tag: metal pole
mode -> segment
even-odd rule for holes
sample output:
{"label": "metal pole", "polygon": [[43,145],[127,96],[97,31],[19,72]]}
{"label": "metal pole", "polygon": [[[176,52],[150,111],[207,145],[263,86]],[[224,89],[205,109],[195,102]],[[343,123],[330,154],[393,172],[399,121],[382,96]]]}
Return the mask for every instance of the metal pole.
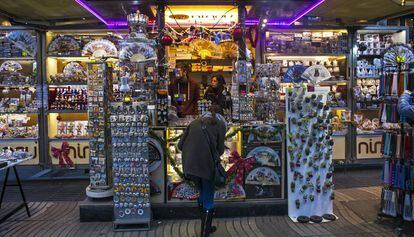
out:
{"label": "metal pole", "polygon": [[161,44],[161,41],[164,35],[165,21],[165,4],[166,6],[165,0],[160,0],[158,1],[157,2],[157,17],[158,37],[157,60],[158,60],[158,75],[163,78],[165,78],[166,68],[165,69],[166,59],[166,51],[165,46]]}
{"label": "metal pole", "polygon": [[239,56],[239,60],[246,60],[246,27],[245,23],[246,17],[246,10],[245,6],[246,4],[244,0],[240,0],[238,4],[238,21],[243,33],[243,36],[238,40]]}

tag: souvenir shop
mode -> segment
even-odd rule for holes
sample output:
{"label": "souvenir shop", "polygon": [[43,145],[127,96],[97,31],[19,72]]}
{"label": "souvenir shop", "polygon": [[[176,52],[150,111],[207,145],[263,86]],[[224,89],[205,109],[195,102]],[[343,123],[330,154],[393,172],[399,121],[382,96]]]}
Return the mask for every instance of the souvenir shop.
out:
{"label": "souvenir shop", "polygon": [[[35,156],[24,165],[38,165],[56,170],[89,169],[90,184],[85,192],[89,198],[81,208],[81,220],[94,219],[88,211],[94,209],[93,199],[113,197],[107,207],[112,210],[117,223],[130,223],[138,216],[144,224],[151,216],[150,207],[181,207],[183,212],[166,213],[159,209],[155,216],[186,215],[185,208],[193,206],[199,194],[192,184],[185,181],[183,176],[181,155],[177,145],[181,135],[190,122],[209,108],[212,102],[219,99],[228,124],[225,154],[221,157],[228,176],[226,187],[216,191],[215,198],[221,206],[240,208],[246,204],[262,206],[262,213],[288,212],[294,218],[312,213],[321,216],[332,213],[333,187],[332,178],[334,165],[383,163],[382,157],[383,139],[394,139],[394,135],[383,131],[396,128],[389,120],[397,120],[395,103],[387,103],[379,99],[389,90],[400,90],[392,85],[381,87],[381,79],[384,71],[383,56],[385,52],[400,49],[395,45],[408,43],[408,28],[382,26],[349,28],[327,27],[308,27],[297,24],[295,18],[273,22],[267,21],[276,11],[257,12],[255,7],[242,1],[235,5],[167,5],[162,0],[151,7],[152,16],[135,10],[117,22],[104,19],[105,29],[75,29],[55,28],[47,30],[13,26],[0,28],[0,142],[4,147],[23,148]],[[210,87],[213,80],[219,83],[220,94],[214,94],[218,89]],[[93,11],[86,3],[80,1],[80,7]],[[295,14],[305,14],[309,7]],[[187,80],[178,81],[185,73]],[[127,196],[132,192],[139,196]]]}

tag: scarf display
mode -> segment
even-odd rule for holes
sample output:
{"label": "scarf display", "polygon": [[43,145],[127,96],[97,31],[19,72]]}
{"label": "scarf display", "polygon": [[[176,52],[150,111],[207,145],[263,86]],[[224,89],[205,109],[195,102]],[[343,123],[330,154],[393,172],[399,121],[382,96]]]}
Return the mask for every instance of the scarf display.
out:
{"label": "scarf display", "polygon": [[395,69],[391,70],[385,72],[380,79],[379,95],[383,97],[390,96],[399,96],[405,91],[403,90],[408,90],[412,91],[414,88],[414,73],[413,68],[409,65],[405,65],[402,70]]}

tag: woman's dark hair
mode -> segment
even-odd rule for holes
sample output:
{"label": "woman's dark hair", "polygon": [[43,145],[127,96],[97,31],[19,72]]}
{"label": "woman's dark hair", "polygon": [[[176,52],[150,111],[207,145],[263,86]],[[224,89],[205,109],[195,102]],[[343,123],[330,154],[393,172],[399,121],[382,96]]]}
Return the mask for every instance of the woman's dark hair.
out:
{"label": "woman's dark hair", "polygon": [[226,85],[226,83],[223,75],[220,74],[216,75],[216,76],[218,80],[219,85],[222,86]]}
{"label": "woman's dark hair", "polygon": [[212,125],[216,125],[218,121],[217,117],[215,116],[220,112],[221,108],[220,106],[216,104],[213,104],[211,105],[209,110],[212,116],[213,117],[204,118],[208,124]]}

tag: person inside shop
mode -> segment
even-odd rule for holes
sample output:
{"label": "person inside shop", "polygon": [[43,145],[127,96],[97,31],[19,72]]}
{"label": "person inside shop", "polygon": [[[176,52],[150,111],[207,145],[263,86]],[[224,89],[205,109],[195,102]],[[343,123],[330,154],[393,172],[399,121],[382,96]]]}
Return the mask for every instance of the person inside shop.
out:
{"label": "person inside shop", "polygon": [[187,65],[183,65],[178,68],[174,69],[174,79],[169,86],[169,94],[171,97],[171,104],[177,109],[177,113],[179,117],[184,117],[188,115],[196,115],[198,111],[198,105],[197,103],[200,98],[200,84],[193,79],[189,77],[190,67]]}
{"label": "person inside shop", "polygon": [[220,156],[224,153],[225,147],[226,122],[223,116],[218,113],[221,108],[215,104],[210,107],[210,111],[204,113],[198,118],[191,122],[182,136],[178,144],[178,148],[182,151],[183,171],[185,178],[194,182],[199,190],[199,196],[198,203],[201,215],[201,237],[207,237],[217,229],[211,225],[214,213],[214,194],[215,190],[214,179],[215,166],[212,154],[214,152]]}
{"label": "person inside shop", "polygon": [[414,123],[414,103],[413,98],[414,100],[414,96],[413,92],[406,90],[401,95],[399,99],[398,106],[398,110],[399,114],[407,119],[409,123]]}
{"label": "person inside shop", "polygon": [[231,96],[229,92],[227,91],[226,87],[226,83],[224,77],[221,75],[218,75],[211,77],[210,84],[207,89],[204,95],[204,99],[208,100],[212,102],[212,104],[216,104],[220,106],[221,109],[220,109],[219,113],[223,115],[223,111],[231,106]]}

